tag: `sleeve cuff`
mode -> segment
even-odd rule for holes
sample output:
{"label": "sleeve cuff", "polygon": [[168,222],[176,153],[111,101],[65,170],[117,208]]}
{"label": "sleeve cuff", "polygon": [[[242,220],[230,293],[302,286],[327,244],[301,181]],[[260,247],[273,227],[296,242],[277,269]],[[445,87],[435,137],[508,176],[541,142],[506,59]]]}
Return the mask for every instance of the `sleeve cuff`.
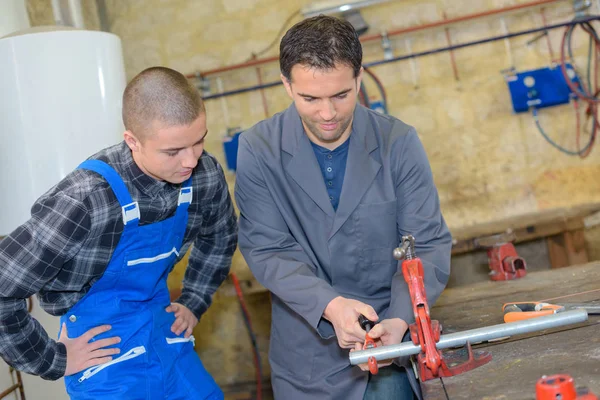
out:
{"label": "sleeve cuff", "polygon": [[64,377],[66,369],[67,359],[67,352],[64,343],[56,342],[55,350],[53,359],[49,369],[44,373],[40,375],[42,379],[49,380],[57,380]]}
{"label": "sleeve cuff", "polygon": [[179,298],[174,301],[176,303],[182,304],[190,310],[196,317],[199,320],[208,307],[205,301],[199,296],[191,292],[184,290]]}
{"label": "sleeve cuff", "polygon": [[324,339],[328,339],[335,336],[335,332],[332,324],[324,318],[323,319],[323,314],[327,306],[332,300],[340,295],[333,290],[325,292],[321,297],[317,307],[318,313],[315,317],[315,321],[310,321],[311,325],[315,328],[318,334]]}

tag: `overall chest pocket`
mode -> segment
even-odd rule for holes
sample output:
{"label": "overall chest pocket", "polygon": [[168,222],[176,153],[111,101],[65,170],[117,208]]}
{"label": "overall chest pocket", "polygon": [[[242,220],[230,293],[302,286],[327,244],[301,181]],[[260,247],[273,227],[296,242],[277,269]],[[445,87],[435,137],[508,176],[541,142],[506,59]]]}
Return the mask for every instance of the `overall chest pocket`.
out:
{"label": "overall chest pocket", "polygon": [[127,253],[124,260],[123,270],[119,279],[119,287],[121,290],[119,295],[121,299],[135,301],[145,301],[155,296],[158,289],[164,287],[166,290],[166,276],[170,270],[179,254],[178,250],[174,247],[170,248],[164,246],[160,247],[131,251]]}
{"label": "overall chest pocket", "polygon": [[385,202],[362,204],[356,209],[356,228],[357,242],[361,249],[359,253],[359,274],[361,281],[374,285],[373,290],[379,290],[390,286],[392,277],[396,271],[396,262],[393,257],[393,249],[398,246],[398,234],[396,212],[396,200]]}

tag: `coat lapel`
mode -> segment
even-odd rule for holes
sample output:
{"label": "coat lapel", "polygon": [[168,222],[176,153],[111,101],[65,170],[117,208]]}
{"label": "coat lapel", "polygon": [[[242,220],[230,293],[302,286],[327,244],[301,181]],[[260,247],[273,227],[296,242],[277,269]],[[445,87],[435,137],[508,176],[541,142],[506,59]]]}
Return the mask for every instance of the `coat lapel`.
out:
{"label": "coat lapel", "polygon": [[355,110],[349,146],[347,164],[338,208],[335,214],[334,224],[329,236],[330,240],[354,211],[371,185],[382,165],[370,156],[373,151],[379,147],[376,139],[374,130],[372,125],[367,123],[368,119],[367,111],[358,104]]}
{"label": "coat lapel", "polygon": [[285,112],[283,124],[282,150],[289,154],[291,158],[290,162],[285,166],[286,171],[291,177],[302,189],[325,213],[333,218],[335,213],[330,201],[324,184],[324,180],[312,147],[310,141],[305,133],[301,120],[293,103]]}

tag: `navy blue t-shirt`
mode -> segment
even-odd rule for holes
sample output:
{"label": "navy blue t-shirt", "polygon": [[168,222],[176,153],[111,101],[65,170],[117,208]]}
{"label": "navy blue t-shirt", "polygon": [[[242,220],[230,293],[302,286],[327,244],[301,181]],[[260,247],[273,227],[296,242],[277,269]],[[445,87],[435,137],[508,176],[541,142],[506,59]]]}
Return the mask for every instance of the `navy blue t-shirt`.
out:
{"label": "navy blue t-shirt", "polygon": [[313,149],[321,170],[329,197],[334,210],[337,210],[339,203],[345,172],[350,138],[341,145],[332,151],[328,149],[311,142]]}

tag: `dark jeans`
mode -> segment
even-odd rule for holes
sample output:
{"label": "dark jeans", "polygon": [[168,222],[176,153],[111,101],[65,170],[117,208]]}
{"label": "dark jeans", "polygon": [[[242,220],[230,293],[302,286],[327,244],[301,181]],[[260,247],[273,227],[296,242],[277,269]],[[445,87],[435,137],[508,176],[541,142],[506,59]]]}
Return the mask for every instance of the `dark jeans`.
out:
{"label": "dark jeans", "polygon": [[378,375],[373,375],[369,374],[369,381],[364,395],[363,400],[412,400],[416,398],[414,394],[405,369],[392,364],[390,366],[380,369]]}

